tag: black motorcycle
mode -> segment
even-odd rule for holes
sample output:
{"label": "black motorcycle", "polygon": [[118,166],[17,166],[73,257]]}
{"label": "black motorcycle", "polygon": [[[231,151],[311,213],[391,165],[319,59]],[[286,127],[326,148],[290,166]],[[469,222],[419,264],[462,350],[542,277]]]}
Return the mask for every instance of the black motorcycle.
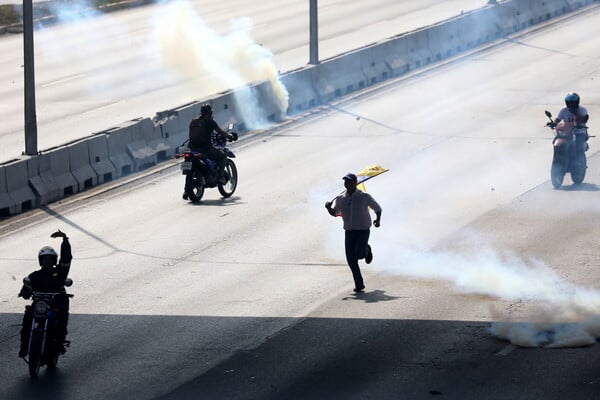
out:
{"label": "black motorcycle", "polygon": [[571,122],[565,121],[561,121],[556,125],[552,119],[552,115],[549,111],[545,111],[546,116],[551,120],[545,125],[555,131],[555,136],[553,143],[553,159],[551,169],[551,183],[556,190],[562,186],[565,174],[570,173],[573,184],[580,184],[584,180],[587,168],[587,162],[585,153],[589,148],[587,141],[590,136],[587,134],[588,127],[583,125],[577,125]]}
{"label": "black motorcycle", "polygon": [[[192,189],[184,194],[183,199],[196,203],[202,199],[205,189],[217,187],[221,195],[225,198],[231,197],[237,188],[238,176],[237,168],[232,158],[235,158],[235,154],[226,147],[227,140],[219,136],[213,136],[213,145],[227,156],[227,163],[224,169],[223,176],[219,176],[217,163],[200,152],[194,151],[188,148],[189,139],[180,146],[175,158],[183,158],[183,162],[181,168],[183,175],[192,175]],[[237,133],[231,131],[234,124],[230,124],[227,131],[234,137],[228,141],[234,141],[238,139]]]}
{"label": "black motorcycle", "polygon": [[[63,344],[68,346],[70,342],[58,343],[56,336],[57,326],[58,322],[57,315],[61,311],[53,305],[55,297],[62,296],[74,297],[74,295],[65,293],[53,293],[37,292],[33,291],[31,296],[32,298],[32,304],[26,307],[28,312],[32,312],[32,323],[28,348],[29,359],[27,361],[30,375],[33,379],[37,376],[41,367],[46,366],[50,369],[56,368]],[[64,286],[68,287],[72,285],[73,281],[69,278],[65,280]],[[28,278],[25,278],[23,283],[28,284]]]}

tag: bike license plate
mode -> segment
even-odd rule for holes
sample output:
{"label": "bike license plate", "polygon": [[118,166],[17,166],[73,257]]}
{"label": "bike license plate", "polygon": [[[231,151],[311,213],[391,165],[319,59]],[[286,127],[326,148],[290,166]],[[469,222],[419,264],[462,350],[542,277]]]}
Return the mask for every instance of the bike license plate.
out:
{"label": "bike license plate", "polygon": [[192,162],[183,162],[181,165],[181,170],[185,172],[187,171],[191,171],[192,169]]}

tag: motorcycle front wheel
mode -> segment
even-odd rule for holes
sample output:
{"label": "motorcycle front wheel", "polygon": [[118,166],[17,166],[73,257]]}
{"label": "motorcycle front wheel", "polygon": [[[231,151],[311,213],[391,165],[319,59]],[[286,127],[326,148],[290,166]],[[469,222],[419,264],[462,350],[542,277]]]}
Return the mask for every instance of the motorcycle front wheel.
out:
{"label": "motorcycle front wheel", "polygon": [[581,159],[577,160],[571,173],[571,178],[574,184],[581,184],[585,178],[586,170],[586,164],[585,155],[583,155]]}
{"label": "motorcycle front wheel", "polygon": [[200,171],[193,171],[193,180],[192,191],[188,195],[189,200],[195,203],[199,202],[202,198],[205,190],[204,180]]}
{"label": "motorcycle front wheel", "polygon": [[558,189],[562,186],[564,178],[565,172],[563,166],[559,164],[553,164],[551,170],[551,182],[554,189]]}
{"label": "motorcycle front wheel", "polygon": [[227,175],[228,179],[226,183],[218,183],[218,189],[220,193],[224,198],[228,198],[232,196],[235,191],[237,187],[238,177],[237,168],[234,162],[230,159],[228,159],[227,164],[224,171]]}
{"label": "motorcycle front wheel", "polygon": [[31,378],[37,377],[41,366],[42,356],[43,333],[34,331],[31,334],[30,346],[29,351],[29,361],[28,365]]}

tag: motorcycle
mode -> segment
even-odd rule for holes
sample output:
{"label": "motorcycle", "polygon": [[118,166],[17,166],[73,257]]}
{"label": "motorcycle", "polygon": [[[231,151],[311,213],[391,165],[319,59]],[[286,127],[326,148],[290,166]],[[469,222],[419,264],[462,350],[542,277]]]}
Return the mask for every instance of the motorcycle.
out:
{"label": "motorcycle", "polygon": [[[551,183],[556,190],[562,186],[565,174],[570,173],[573,184],[581,184],[585,177],[587,166],[587,162],[585,153],[589,148],[587,141],[590,136],[587,133],[588,127],[584,125],[577,125],[573,122],[566,121],[562,120],[556,125],[552,119],[552,115],[549,111],[545,111],[546,116],[551,120],[545,125],[555,131],[555,137],[553,141],[553,159],[551,169]],[[579,135],[583,140],[576,140]]]}
{"label": "motorcycle", "polygon": [[[231,197],[237,188],[238,176],[237,168],[232,158],[235,158],[235,154],[226,147],[227,140],[219,136],[216,139],[213,135],[213,145],[227,156],[227,163],[224,169],[224,176],[220,177],[219,176],[217,163],[200,152],[192,151],[188,146],[190,140],[186,140],[179,148],[174,158],[183,158],[183,162],[181,168],[183,175],[192,175],[192,190],[183,195],[184,200],[189,200],[194,203],[198,203],[203,197],[205,189],[217,187],[221,195],[225,198]],[[235,126],[229,123],[228,131],[234,137],[228,141],[236,141],[238,137],[237,133],[231,131]]]}
{"label": "motorcycle", "polygon": [[[29,361],[25,360],[28,364],[29,374],[33,379],[37,376],[41,367],[46,366],[50,369],[55,368],[58,362],[59,356],[62,354],[61,349],[63,345],[68,347],[71,342],[58,343],[56,338],[57,322],[57,313],[61,312],[59,309],[54,307],[54,298],[58,296],[67,296],[72,299],[74,294],[60,293],[53,293],[37,292],[33,291],[31,295],[32,301],[31,305],[26,306],[27,312],[32,312],[32,324],[29,339],[28,349]],[[68,277],[65,281],[64,286],[68,287],[72,285],[73,281]],[[24,282],[25,286],[29,284],[29,279],[25,277]]]}

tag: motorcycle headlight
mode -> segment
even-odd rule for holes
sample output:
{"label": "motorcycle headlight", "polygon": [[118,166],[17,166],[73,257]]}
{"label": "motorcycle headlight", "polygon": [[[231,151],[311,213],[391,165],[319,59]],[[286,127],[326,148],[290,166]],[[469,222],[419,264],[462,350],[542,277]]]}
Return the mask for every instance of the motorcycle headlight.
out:
{"label": "motorcycle headlight", "polygon": [[39,301],[35,303],[33,308],[34,314],[46,314],[46,311],[47,313],[49,307],[47,303],[43,301]]}

